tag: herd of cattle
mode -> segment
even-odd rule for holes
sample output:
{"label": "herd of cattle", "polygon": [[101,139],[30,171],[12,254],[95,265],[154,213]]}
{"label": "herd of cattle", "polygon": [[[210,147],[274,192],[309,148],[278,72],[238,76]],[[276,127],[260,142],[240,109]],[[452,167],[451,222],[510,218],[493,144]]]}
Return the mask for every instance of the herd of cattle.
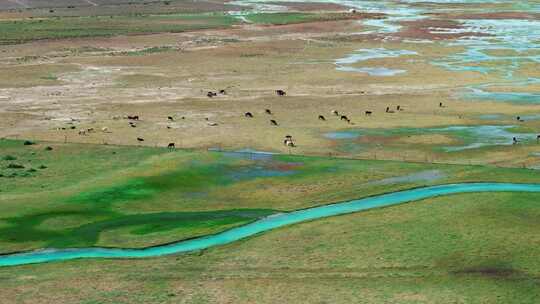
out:
{"label": "herd of cattle", "polygon": [[[127,115],[122,117],[118,116],[113,117],[114,120],[125,119],[129,121],[128,123],[130,127],[135,128],[137,127],[137,123],[140,119],[139,115]],[[348,116],[335,110],[331,110],[331,114],[336,117],[341,121],[344,121],[349,124],[354,124]],[[279,126],[277,120],[273,118],[274,114],[271,109],[265,109],[264,113],[270,117],[269,122],[271,126]],[[286,135],[283,142],[284,145],[290,147],[296,147],[295,141],[291,135]],[[222,89],[216,92],[212,91],[207,92],[207,97],[212,98],[218,95],[227,95],[226,89]],[[82,136],[88,135],[90,133],[95,132],[95,128],[87,128],[83,129],[79,129],[78,134]],[[286,96],[287,93],[283,90],[276,90],[275,92],[277,96]],[[243,117],[250,119],[255,117],[252,112],[245,112]],[[208,118],[205,118],[208,126],[217,126],[217,122],[210,122]],[[323,121],[327,121],[327,119],[324,115],[320,114],[318,116],[318,120]],[[405,110],[398,104],[395,109],[398,113]],[[390,107],[386,107],[385,113],[396,113]],[[102,127],[101,130],[105,134],[110,132],[108,127]],[[371,116],[374,111],[367,110],[363,113],[367,116]],[[170,149],[175,149],[175,143],[170,143],[166,146]],[[171,122],[175,121],[175,117],[171,116],[167,116],[167,120]],[[64,130],[71,129],[76,129],[75,125],[68,128],[64,127],[58,129]],[[140,143],[146,141],[141,137],[136,137],[137,141]],[[513,137],[512,142],[517,145],[518,139]],[[441,101],[438,107],[443,108],[445,107]],[[540,141],[540,135],[537,136],[537,141]],[[523,121],[518,115],[517,120]],[[180,119],[184,120],[185,116],[181,116]],[[167,125],[168,130],[172,128]]]}

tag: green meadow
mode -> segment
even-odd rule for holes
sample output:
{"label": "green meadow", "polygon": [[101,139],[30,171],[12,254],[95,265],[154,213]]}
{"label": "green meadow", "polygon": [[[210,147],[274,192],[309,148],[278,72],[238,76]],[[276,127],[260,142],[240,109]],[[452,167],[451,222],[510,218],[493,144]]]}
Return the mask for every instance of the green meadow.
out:
{"label": "green meadow", "polygon": [[538,182],[540,178],[526,170],[377,161],[363,161],[300,156],[170,150],[159,148],[127,147],[102,145],[62,144],[38,143],[26,146],[23,141],[1,140],[0,145],[0,253],[22,251],[46,247],[54,248],[100,246],[115,247],[145,247],[217,232],[273,214],[425,185],[467,181],[493,181]]}
{"label": "green meadow", "polygon": [[[142,303],[159,300],[164,303],[208,303],[225,300],[237,303],[313,302],[346,303],[360,299],[370,302],[433,303],[463,302],[486,303],[533,303],[540,294],[540,265],[538,261],[538,193],[482,193],[452,195],[309,222],[282,228],[227,245],[190,254],[135,260],[84,260],[0,268],[5,298],[22,302],[39,294],[42,299],[91,303]],[[532,170],[377,161],[366,161],[285,155],[270,155],[178,150],[100,145],[37,143],[25,146],[23,141],[0,140],[0,248],[3,253],[49,247],[139,247],[155,245],[220,231],[276,213],[420,186],[464,181],[540,182],[540,177]]]}
{"label": "green meadow", "polygon": [[237,18],[221,13],[203,14],[176,14],[154,15],[108,16],[76,17],[54,17],[34,19],[10,20],[0,21],[0,44],[11,44],[43,39],[58,39],[92,37],[102,37],[120,35],[171,32],[180,32],[192,30],[218,28],[227,27],[237,22]]}
{"label": "green meadow", "polygon": [[[217,12],[213,13],[200,13],[188,14],[182,13],[160,14],[143,14],[75,17],[54,17],[32,18],[0,21],[0,44],[14,44],[45,39],[66,39],[73,38],[106,37],[121,35],[160,33],[171,33],[207,29],[227,28],[242,23],[240,19],[226,13]],[[258,24],[284,24],[345,19],[352,17],[346,14],[332,13],[253,13],[246,16],[249,21]]]}
{"label": "green meadow", "polygon": [[245,18],[251,22],[258,24],[275,25],[279,25],[301,23],[309,22],[326,21],[345,19],[355,17],[351,14],[339,13],[312,13],[290,12],[286,12],[284,13],[253,13],[245,15]]}

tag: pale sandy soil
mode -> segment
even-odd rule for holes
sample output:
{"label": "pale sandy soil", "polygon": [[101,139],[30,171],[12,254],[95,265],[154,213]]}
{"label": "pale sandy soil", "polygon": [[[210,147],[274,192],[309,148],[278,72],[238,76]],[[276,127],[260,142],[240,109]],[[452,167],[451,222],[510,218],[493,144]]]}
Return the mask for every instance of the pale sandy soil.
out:
{"label": "pale sandy soil", "polygon": [[[338,130],[360,128],[391,128],[486,124],[477,117],[482,114],[505,114],[510,118],[489,124],[515,124],[511,119],[517,113],[540,113],[540,105],[464,100],[459,97],[466,86],[499,81],[496,76],[471,72],[453,72],[431,65],[432,61],[463,50],[459,47],[447,47],[437,43],[412,43],[405,40],[386,41],[379,36],[358,34],[364,30],[358,20],[350,20],[279,26],[240,25],[232,29],[200,31],[188,33],[47,41],[0,47],[0,136],[41,140],[137,145],[163,146],[171,142],[182,148],[254,149],[288,153],[437,161],[496,163],[503,165],[535,164],[538,160],[529,157],[529,152],[540,151],[536,146],[502,147],[479,153],[440,154],[419,146],[427,139],[423,136],[394,139],[403,144],[400,151],[384,148],[384,139],[376,150],[343,151],[337,142],[323,137],[324,133]],[[366,48],[380,48],[415,51],[419,55],[408,55],[395,58],[373,59],[356,63],[349,67],[383,67],[408,71],[391,77],[370,76],[364,73],[337,71],[334,61]],[[126,55],[121,53],[162,46],[171,47],[169,51],[143,55]],[[133,129],[125,119],[114,119],[126,115],[139,115],[141,119]],[[290,149],[283,145],[284,135],[293,135],[298,146]],[[339,120],[330,113],[334,109],[351,118],[351,124]],[[429,138],[430,143],[444,145],[455,140],[440,137]],[[206,97],[206,91],[226,89],[227,94],[211,98]],[[540,120],[530,120],[521,125],[533,130],[540,128]],[[519,73],[535,75],[535,65],[525,65]],[[384,113],[386,106],[394,109],[398,104],[406,110],[392,114]],[[93,128],[97,131],[78,136],[78,129]],[[283,89],[288,93],[285,97],[276,96],[275,89]],[[244,112],[253,112],[254,118],[244,118]],[[363,114],[368,110],[374,112],[370,118]],[[328,121],[317,120],[318,115],[324,115]],[[270,119],[276,120],[279,126],[271,126]],[[272,110],[273,116],[264,113],[267,108]],[[138,142],[136,137],[144,138],[145,142]],[[109,132],[100,132],[105,126]]]}

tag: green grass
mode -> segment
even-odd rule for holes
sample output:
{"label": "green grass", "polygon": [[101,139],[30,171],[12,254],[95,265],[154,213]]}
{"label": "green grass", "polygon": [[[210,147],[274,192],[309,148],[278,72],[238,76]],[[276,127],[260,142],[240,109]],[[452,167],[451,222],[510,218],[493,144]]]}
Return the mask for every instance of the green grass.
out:
{"label": "green grass", "polygon": [[233,302],[238,303],[275,303],[276,300],[291,303],[535,303],[540,293],[540,268],[538,243],[540,239],[537,232],[539,223],[538,194],[484,193],[441,197],[392,207],[314,221],[276,230],[242,241],[193,254],[138,260],[85,260],[5,268],[0,268],[0,276],[3,280],[3,296],[10,301],[32,298],[38,292],[42,298],[54,298],[58,302],[83,300],[95,303],[144,303],[153,302],[174,303],[183,302],[190,303],[203,299],[209,303]]}
{"label": "green grass", "polygon": [[66,17],[18,20],[14,21],[0,21],[0,44],[7,44],[22,43],[33,40],[95,37],[166,32],[180,32],[194,30],[227,27],[237,22],[236,18],[220,13],[210,14],[178,14],[156,15],[110,16],[82,17]]}
{"label": "green grass", "polygon": [[[208,231],[244,224],[260,217],[272,214],[273,210],[252,209],[200,212],[167,212],[147,214],[119,215],[97,209],[96,210],[54,211],[33,215],[2,219],[6,226],[0,230],[3,239],[21,243],[34,242],[39,242],[51,248],[72,247],[86,247],[100,244],[99,237],[102,232],[129,227],[129,231],[123,232],[138,237],[146,236],[153,237],[156,232],[166,232],[181,228],[188,231],[187,237],[192,237],[204,234]],[[71,220],[76,220],[82,225],[71,228],[59,229],[55,226],[65,224]],[[167,243],[162,239],[160,243]],[[177,239],[168,239],[169,242]],[[115,245],[121,246],[122,242]],[[111,247],[115,244],[107,244]]]}
{"label": "green grass", "polygon": [[[111,36],[171,32],[180,32],[207,29],[226,28],[241,23],[239,19],[225,13],[208,13],[182,14],[177,13],[167,14],[143,14],[102,16],[68,17],[48,17],[32,19],[12,20],[6,20],[0,21],[0,44],[12,44],[23,43],[35,40],[52,39],[86,38],[91,37],[107,37]],[[246,15],[247,19],[256,24],[271,24],[278,25],[307,22],[339,20],[353,18],[353,15],[340,13],[293,13],[255,13]],[[160,48],[151,48],[143,51],[131,52],[125,55],[142,55],[165,51]],[[18,59],[22,62],[34,60],[39,57],[31,56]]]}
{"label": "green grass", "polygon": [[322,21],[340,20],[355,17],[351,14],[335,13],[312,13],[290,12],[284,13],[256,13],[248,14],[244,17],[251,22],[259,24],[280,25],[300,23]]}
{"label": "green grass", "polygon": [[[526,170],[422,164],[378,161],[363,161],[282,155],[253,157],[249,155],[179,151],[171,152],[161,148],[143,148],[91,145],[38,143],[30,146],[23,145],[23,141],[2,140],[0,160],[0,244],[0,252],[20,251],[45,247],[121,246],[134,247],[153,245],[220,231],[277,212],[294,210],[424,185],[464,181],[493,181],[538,182],[540,178]],[[440,179],[379,183],[387,178],[437,169]],[[25,168],[10,168],[13,163],[21,164]]]}
{"label": "green grass", "polygon": [[176,49],[170,46],[161,46],[159,47],[154,47],[146,48],[141,50],[133,51],[128,51],[119,53],[119,55],[128,56],[141,56],[158,53],[174,51],[178,49]]}
{"label": "green grass", "polygon": [[[373,303],[534,303],[540,294],[539,227],[538,193],[478,193],[446,196],[353,214],[323,219],[282,228],[238,242],[192,254],[139,260],[89,260],[0,268],[3,298],[10,302],[24,302],[39,293],[43,299],[54,298],[56,303],[85,301],[89,303],[208,302],[230,301],[236,303],[314,302],[347,303],[362,301]],[[282,155],[264,157],[247,155],[182,151],[169,152],[165,149],[41,143],[25,147],[21,141],[0,140],[0,162],[40,163],[48,167],[27,177],[0,178],[0,249],[4,252],[44,247],[105,246],[138,247],[154,245],[211,233],[246,223],[269,214],[430,184],[476,181],[540,182],[540,176],[529,170],[405,163],[385,161],[365,161]],[[439,170],[440,179],[380,183],[391,177],[398,177],[427,170]],[[45,151],[44,146],[53,146],[53,151]]]}
{"label": "green grass", "polygon": [[41,77],[40,78],[44,80],[50,80],[54,81],[58,80],[58,77],[54,75],[50,74],[49,75]]}

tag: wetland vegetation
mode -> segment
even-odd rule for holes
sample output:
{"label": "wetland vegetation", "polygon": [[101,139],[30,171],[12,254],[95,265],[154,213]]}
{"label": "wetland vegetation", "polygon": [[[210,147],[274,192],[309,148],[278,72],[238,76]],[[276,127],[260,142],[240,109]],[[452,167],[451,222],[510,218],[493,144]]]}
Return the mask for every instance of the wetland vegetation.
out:
{"label": "wetland vegetation", "polygon": [[[140,249],[227,231],[264,219],[280,221],[288,212],[396,192],[410,189],[456,183],[540,184],[539,56],[539,5],[526,0],[424,1],[320,1],[210,0],[126,1],[122,0],[50,1],[23,0],[0,3],[0,254],[38,250],[40,255],[60,256],[80,253],[55,249],[104,247],[121,256],[114,248]],[[171,303],[535,303],[539,296],[538,193],[495,191],[491,193],[465,193],[421,199],[414,202],[299,223],[189,253],[141,259],[86,259],[0,268],[0,302],[21,303]]]}

